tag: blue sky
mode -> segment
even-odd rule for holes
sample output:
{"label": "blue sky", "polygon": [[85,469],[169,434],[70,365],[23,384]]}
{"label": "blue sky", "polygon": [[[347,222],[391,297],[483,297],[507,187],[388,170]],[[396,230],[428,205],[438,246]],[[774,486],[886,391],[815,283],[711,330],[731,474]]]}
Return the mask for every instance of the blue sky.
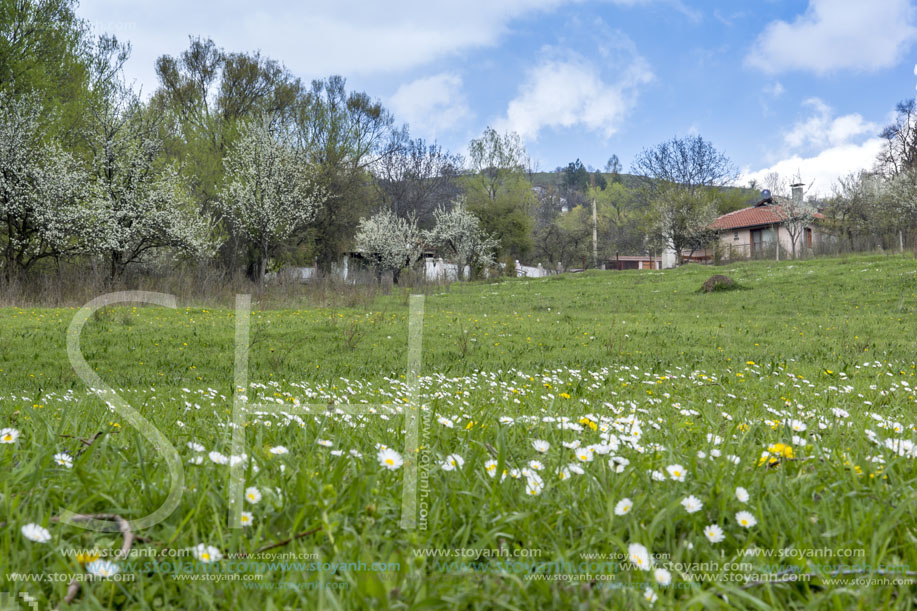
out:
{"label": "blue sky", "polygon": [[83,0],[77,12],[101,30],[131,41],[134,51],[125,72],[147,95],[155,89],[154,60],[161,54],[177,55],[188,46],[188,35],[208,36],[226,50],[261,51],[306,80],[340,73],[350,86],[380,99],[412,132],[460,153],[488,125],[520,133],[536,166],[545,171],[577,159],[600,168],[614,152],[627,168],[642,149],[677,135],[699,134],[727,154],[742,171],[742,182],[774,170],[788,177],[798,172],[814,193],[827,194],[835,177],[870,165],[881,143],[875,136],[892,117],[896,102],[914,96],[917,79],[917,0],[768,0],[753,2],[685,0],[477,0],[425,2],[420,0],[310,2],[160,1]]}

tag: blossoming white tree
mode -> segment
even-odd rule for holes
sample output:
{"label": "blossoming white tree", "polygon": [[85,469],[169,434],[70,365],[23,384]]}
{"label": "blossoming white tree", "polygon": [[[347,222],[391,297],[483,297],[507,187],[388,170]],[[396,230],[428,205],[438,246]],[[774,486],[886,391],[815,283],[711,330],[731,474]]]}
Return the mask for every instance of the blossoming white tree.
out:
{"label": "blossoming white tree", "polygon": [[94,115],[90,145],[93,155],[95,181],[91,185],[91,212],[94,235],[87,251],[108,256],[112,278],[122,274],[127,266],[139,262],[149,251],[168,247],[186,255],[201,256],[210,250],[210,224],[207,218],[192,208],[184,181],[173,167],[162,167],[160,160],[162,145],[157,135],[159,129],[158,118],[147,114],[134,94],[125,91],[120,99],[97,111]]}
{"label": "blossoming white tree", "polygon": [[422,254],[424,240],[422,231],[418,228],[416,216],[412,214],[407,218],[398,217],[391,209],[385,209],[370,217],[361,219],[355,239],[357,250],[373,265],[380,280],[383,272],[392,271],[393,281],[397,285],[401,269],[413,266]]}
{"label": "blossoming white tree", "polygon": [[440,206],[434,213],[434,228],[427,233],[427,241],[439,249],[448,257],[454,259],[458,266],[461,275],[466,265],[473,269],[477,267],[485,267],[495,264],[494,252],[499,246],[499,240],[484,231],[478,218],[466,208],[464,202],[458,200],[450,210]]}
{"label": "blossoming white tree", "polygon": [[326,197],[326,190],[311,179],[304,152],[293,145],[289,137],[266,118],[244,124],[239,140],[224,160],[226,179],[218,206],[225,218],[239,234],[246,239],[258,254],[258,270],[256,280],[261,284],[265,275],[269,258],[279,245],[296,231],[314,220]]}
{"label": "blossoming white tree", "polygon": [[0,225],[0,243],[3,249],[3,263],[8,280],[15,270],[27,271],[40,260],[47,257],[58,257],[76,251],[84,234],[82,209],[80,201],[85,183],[85,175],[70,155],[62,151],[57,144],[44,142],[41,126],[41,109],[37,97],[30,95],[16,97],[0,91]]}

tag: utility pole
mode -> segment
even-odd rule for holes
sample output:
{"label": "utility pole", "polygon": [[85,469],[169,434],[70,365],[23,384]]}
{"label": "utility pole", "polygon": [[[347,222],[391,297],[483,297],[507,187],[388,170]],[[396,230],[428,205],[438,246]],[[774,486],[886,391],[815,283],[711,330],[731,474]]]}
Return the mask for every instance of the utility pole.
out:
{"label": "utility pole", "polygon": [[598,269],[597,231],[597,207],[595,193],[595,182],[594,173],[590,177],[591,181],[592,195],[593,234],[592,238],[593,244],[593,260],[594,268]]}

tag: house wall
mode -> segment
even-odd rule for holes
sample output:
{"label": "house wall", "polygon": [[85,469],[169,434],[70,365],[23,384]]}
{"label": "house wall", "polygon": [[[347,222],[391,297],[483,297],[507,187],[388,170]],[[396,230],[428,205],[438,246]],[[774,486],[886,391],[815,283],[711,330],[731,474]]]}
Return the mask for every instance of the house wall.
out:
{"label": "house wall", "polygon": [[[752,228],[742,228],[734,230],[726,230],[719,233],[719,247],[722,260],[751,258]],[[792,242],[790,234],[783,226],[772,225],[766,228],[763,238],[764,242],[764,248],[772,251],[775,238],[779,241],[781,249],[781,256],[789,256],[792,251]],[[826,237],[817,226],[808,226],[812,231],[812,248],[807,247],[805,241],[805,231],[801,232],[796,241],[796,257],[810,255]]]}

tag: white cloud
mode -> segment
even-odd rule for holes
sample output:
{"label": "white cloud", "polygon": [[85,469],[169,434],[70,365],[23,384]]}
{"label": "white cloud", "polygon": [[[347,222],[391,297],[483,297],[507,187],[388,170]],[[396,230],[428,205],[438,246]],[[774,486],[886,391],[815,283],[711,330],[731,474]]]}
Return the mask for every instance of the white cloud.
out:
{"label": "white cloud", "polygon": [[805,157],[798,155],[793,155],[776,163],[769,167],[755,171],[746,168],[738,180],[738,184],[746,186],[751,179],[757,179],[760,184],[769,173],[776,172],[785,177],[792,177],[798,173],[804,183],[813,185],[809,193],[818,196],[826,196],[831,194],[833,186],[838,178],[863,169],[871,169],[875,163],[876,157],[882,148],[883,140],[879,138],[871,138],[859,144],[850,143],[828,148],[813,156]]}
{"label": "white cloud", "polygon": [[746,167],[739,179],[739,184],[747,184],[750,179],[757,179],[760,183],[770,172],[776,172],[787,178],[798,174],[805,184],[813,183],[812,194],[827,196],[838,178],[859,170],[872,168],[883,145],[883,140],[877,136],[881,128],[878,124],[866,120],[858,114],[835,116],[832,108],[816,97],[803,101],[804,106],[812,109],[812,115],[794,125],[783,134],[784,150],[779,161],[766,168],[754,171]]}
{"label": "white cloud", "polygon": [[[390,0],[386,2],[359,0],[295,3],[282,0],[264,0],[256,4],[241,0],[203,0],[191,3],[184,0],[160,0],[156,3],[115,0],[81,0],[77,14],[96,24],[99,30],[111,32],[132,43],[134,53],[126,66],[129,77],[138,81],[148,93],[155,87],[154,62],[160,54],[176,55],[187,48],[189,35],[212,37],[217,44],[229,50],[260,50],[266,55],[282,61],[295,73],[306,78],[323,77],[333,73],[351,76],[403,71],[416,68],[470,49],[491,47],[498,44],[514,20],[540,12],[548,12],[567,4],[577,4],[585,0]],[[663,0],[605,0],[613,4],[627,6]]]}
{"label": "white cloud", "polygon": [[788,131],[784,135],[784,141],[791,149],[814,148],[818,149],[845,144],[858,137],[870,134],[878,134],[882,127],[875,123],[867,121],[859,114],[855,113],[833,118],[832,109],[821,100],[817,98],[811,98],[804,101],[804,105],[812,107],[816,111],[814,115],[803,121],[798,122]]}
{"label": "white cloud", "polygon": [[460,124],[472,115],[462,89],[463,84],[461,77],[453,73],[443,73],[416,80],[401,86],[388,101],[388,105],[395,115],[397,122],[409,122],[413,132],[419,132],[428,137],[434,137]]}
{"label": "white cloud", "polygon": [[906,53],[917,38],[917,30],[914,26],[915,11],[910,0],[810,0],[808,10],[792,22],[774,21],[767,26],[746,58],[748,64],[770,73],[792,70],[812,71],[819,74],[845,69],[870,71],[893,66]]}
{"label": "white cloud", "polygon": [[497,129],[516,131],[524,138],[534,140],[543,128],[568,128],[581,125],[608,138],[617,131],[622,120],[634,107],[640,87],[654,78],[645,61],[631,51],[625,63],[617,66],[611,62],[613,78],[607,80],[596,64],[579,55],[569,53],[563,58],[546,59],[530,70],[526,75],[517,95],[508,105],[506,116],[496,122]]}

